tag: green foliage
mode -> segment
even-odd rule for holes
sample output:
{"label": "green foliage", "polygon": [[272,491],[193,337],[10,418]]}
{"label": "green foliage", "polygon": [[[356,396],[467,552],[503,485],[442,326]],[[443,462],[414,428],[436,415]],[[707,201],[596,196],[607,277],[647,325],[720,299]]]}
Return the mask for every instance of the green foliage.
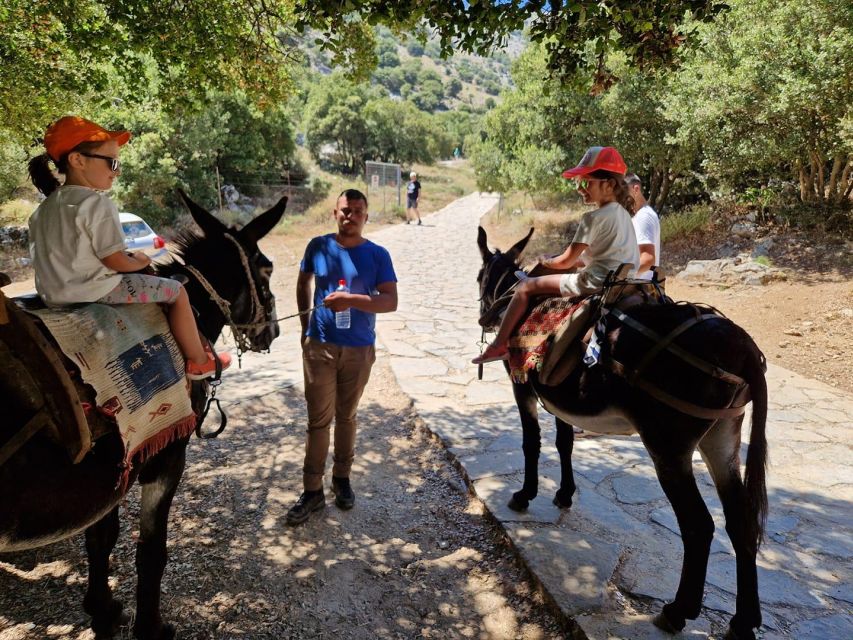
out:
{"label": "green foliage", "polygon": [[[515,0],[504,2],[446,2],[439,0],[403,3],[393,0],[347,0],[343,5],[337,0],[303,0],[297,3],[297,15],[301,26],[311,26],[327,33],[329,47],[335,49],[346,44],[345,28],[355,17],[376,24],[381,22],[410,30],[422,25],[437,37],[443,54],[449,55],[453,50],[484,54],[503,38],[514,32],[526,30],[531,41],[544,44],[547,68],[561,75],[571,75],[580,67],[596,64],[615,51],[624,51],[633,64],[649,65],[670,62],[688,33],[681,25],[686,14],[706,20],[726,6],[720,0],[658,0],[652,3],[638,3],[633,0],[612,0],[606,3],[595,0],[581,0],[564,3],[550,3],[546,11],[543,3]],[[609,70],[602,66],[599,70],[599,79],[607,79]]]}
{"label": "green foliage", "polygon": [[768,177],[787,174],[799,181],[801,199],[839,203],[846,198],[853,181],[850,171],[853,139],[850,133],[853,74],[853,16],[848,3],[820,0],[805,4],[792,0],[736,0],[730,11],[716,23],[697,27],[704,46],[690,55],[673,83],[673,93],[666,99],[668,119],[680,124],[676,137],[702,145],[705,168],[733,190],[766,183]]}
{"label": "green foliage", "polygon": [[424,55],[425,49],[424,45],[420,42],[416,40],[409,40],[406,45],[406,49],[409,54],[414,57],[419,57]]}
{"label": "green foliage", "polygon": [[[114,69],[123,80],[125,98],[138,103],[154,98],[170,108],[202,102],[209,91],[219,88],[240,87],[259,100],[275,101],[286,95],[290,85],[286,57],[288,50],[277,37],[277,32],[294,24],[293,0],[223,0],[214,6],[192,3],[176,11],[172,3],[160,0],[6,0],[0,9],[0,110],[5,114],[1,126],[22,142],[40,135],[48,123],[64,113],[79,111],[93,96],[106,97]],[[148,92],[146,61],[150,61],[164,80],[153,97]]]}
{"label": "green foliage", "polygon": [[12,197],[16,189],[25,178],[27,154],[23,147],[13,142],[8,134],[0,129],[0,202],[6,201]]}
{"label": "green foliage", "polygon": [[336,74],[322,79],[311,89],[305,112],[306,144],[313,157],[319,161],[326,161],[349,173],[358,173],[366,159],[409,164],[416,162],[430,163],[451,144],[444,132],[433,125],[431,116],[420,112],[413,104],[385,98],[363,85],[357,85]]}
{"label": "green foliage", "polygon": [[690,236],[708,229],[711,219],[711,208],[707,205],[697,205],[682,211],[670,213],[661,217],[661,243],[665,244],[673,240]]}

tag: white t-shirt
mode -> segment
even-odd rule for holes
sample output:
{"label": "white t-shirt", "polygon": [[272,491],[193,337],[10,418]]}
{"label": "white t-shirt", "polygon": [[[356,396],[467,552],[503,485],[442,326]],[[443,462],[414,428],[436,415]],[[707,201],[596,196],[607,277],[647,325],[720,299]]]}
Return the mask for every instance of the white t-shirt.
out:
{"label": "white t-shirt", "polygon": [[[579,273],[564,275],[561,280],[561,294],[565,296],[585,295],[600,290],[609,271],[617,269],[623,263],[639,264],[639,250],[630,213],[616,202],[612,202],[599,209],[584,214],[572,242],[590,245],[581,255],[586,265]],[[635,274],[635,270],[628,274],[630,278]]]}
{"label": "white t-shirt", "polygon": [[[654,265],[661,265],[661,259],[660,238],[661,230],[659,217],[652,207],[645,205],[636,212],[632,219],[633,224],[639,245],[646,244],[653,244],[655,252],[655,260]],[[637,276],[637,278],[651,280],[653,275],[653,271],[649,270]]]}
{"label": "white t-shirt", "polygon": [[82,186],[70,185],[58,188],[39,206],[29,219],[30,252],[33,262],[36,289],[47,305],[54,306],[96,301],[111,291],[121,281],[121,275],[103,265],[100,259],[125,249],[124,237],[115,204],[103,193]]}

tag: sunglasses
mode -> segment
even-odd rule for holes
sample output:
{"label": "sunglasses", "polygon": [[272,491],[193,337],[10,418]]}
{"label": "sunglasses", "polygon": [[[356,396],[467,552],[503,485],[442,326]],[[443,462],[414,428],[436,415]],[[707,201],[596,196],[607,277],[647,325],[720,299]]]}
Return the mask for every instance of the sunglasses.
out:
{"label": "sunglasses", "polygon": [[580,179],[576,181],[579,189],[587,189],[590,183],[594,182],[605,181],[601,179],[583,178],[585,179]]}
{"label": "sunglasses", "polygon": [[118,172],[121,167],[121,163],[119,159],[103,155],[84,152],[80,152],[83,156],[100,159],[107,161],[109,165],[112,172]]}

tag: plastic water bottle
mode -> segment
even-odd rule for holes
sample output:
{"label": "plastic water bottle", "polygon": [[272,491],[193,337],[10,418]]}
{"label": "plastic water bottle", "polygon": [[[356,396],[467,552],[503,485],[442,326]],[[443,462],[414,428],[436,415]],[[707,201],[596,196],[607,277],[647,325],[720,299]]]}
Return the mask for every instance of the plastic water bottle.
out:
{"label": "plastic water bottle", "polygon": [[[335,312],[335,325],[337,329],[349,329],[351,325],[351,312],[348,307],[346,310]],[[341,279],[337,288],[336,287],[336,292],[349,292],[349,289],[346,284],[346,280]]]}

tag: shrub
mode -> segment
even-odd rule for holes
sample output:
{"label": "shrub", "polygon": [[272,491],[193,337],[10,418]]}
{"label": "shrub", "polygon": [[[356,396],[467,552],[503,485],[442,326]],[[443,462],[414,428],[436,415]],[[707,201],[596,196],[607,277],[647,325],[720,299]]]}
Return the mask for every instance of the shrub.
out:
{"label": "shrub", "polygon": [[682,211],[668,214],[662,217],[661,222],[661,242],[665,244],[670,241],[688,236],[698,231],[705,229],[709,226],[711,219],[711,214],[710,207],[706,205],[698,205]]}

